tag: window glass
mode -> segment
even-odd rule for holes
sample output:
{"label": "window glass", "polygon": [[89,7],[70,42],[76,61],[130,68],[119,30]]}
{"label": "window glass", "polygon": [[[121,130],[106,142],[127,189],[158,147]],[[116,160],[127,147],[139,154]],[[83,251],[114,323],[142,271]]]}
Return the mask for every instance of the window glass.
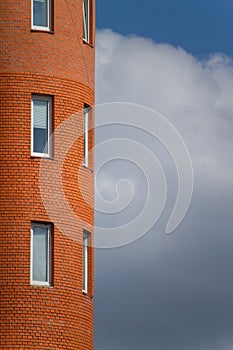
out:
{"label": "window glass", "polygon": [[44,100],[33,99],[33,104],[33,152],[36,153],[48,153],[48,115],[49,111],[48,106],[48,101]]}
{"label": "window glass", "polygon": [[84,105],[84,165],[87,166],[88,166],[88,157],[89,149],[88,151],[89,137],[89,117],[90,107],[86,105]]}
{"label": "window glass", "polygon": [[48,1],[50,0],[33,0],[33,25],[35,26],[48,27]]}
{"label": "window glass", "polygon": [[83,3],[83,39],[88,42],[89,40],[89,0],[84,0]]}
{"label": "window glass", "polygon": [[88,250],[88,239],[90,235],[90,233],[85,231],[83,234],[83,292],[87,293],[88,291],[88,271],[89,267],[88,266],[89,264],[88,259],[89,261]]}
{"label": "window glass", "polygon": [[48,227],[38,227],[34,226],[33,229],[33,255],[32,259],[33,263],[32,270],[32,280],[35,281],[45,282],[49,282],[48,277],[48,249],[49,251],[48,242]]}

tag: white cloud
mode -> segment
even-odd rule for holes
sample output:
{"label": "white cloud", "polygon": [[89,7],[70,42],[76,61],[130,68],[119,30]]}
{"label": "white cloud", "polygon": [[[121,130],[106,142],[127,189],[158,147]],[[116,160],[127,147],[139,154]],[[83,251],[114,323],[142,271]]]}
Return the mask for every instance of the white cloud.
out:
{"label": "white cloud", "polygon": [[[183,137],[190,151],[194,167],[195,181],[194,194],[190,209],[175,235],[166,236],[162,234],[164,224],[163,218],[151,232],[141,240],[121,250],[97,252],[96,306],[97,348],[104,348],[103,344],[107,344],[106,348],[127,349],[201,349],[225,350],[232,347],[232,317],[233,313],[232,252],[233,240],[232,229],[233,185],[232,177],[233,169],[233,63],[231,59],[221,54],[215,54],[202,61],[181,49],[165,44],[157,44],[148,39],[131,36],[124,36],[114,33],[110,30],[97,31],[97,78],[96,83],[97,103],[116,101],[132,102],[157,110],[173,123]],[[117,129],[122,137],[132,136],[140,142],[144,142],[163,162],[166,155],[153,140],[144,135],[136,135],[135,130]],[[107,173],[111,180],[124,173],[124,167],[112,167]],[[115,136],[113,131],[106,128],[102,133],[102,137],[110,138]],[[162,168],[169,171],[168,181],[172,180],[174,174],[165,161]],[[104,195],[114,183],[108,181],[107,186],[100,190]],[[140,184],[134,193],[142,193],[146,186]],[[169,189],[174,192],[177,185],[174,180]],[[107,281],[103,290],[101,280]],[[145,200],[138,196],[138,202]]]}
{"label": "white cloud", "polygon": [[99,30],[97,34],[97,55],[96,59],[97,69],[96,89],[97,93],[96,103],[118,101],[132,102],[157,110],[173,123],[183,136],[190,150],[197,171],[204,172],[209,169],[210,174],[228,178],[232,172],[233,166],[233,154],[232,150],[233,142],[233,101],[232,97],[233,87],[233,63],[230,58],[220,54],[213,55],[205,60],[199,60],[181,48],[177,48],[167,44],[156,44],[152,40],[134,36],[123,36],[108,30]]}

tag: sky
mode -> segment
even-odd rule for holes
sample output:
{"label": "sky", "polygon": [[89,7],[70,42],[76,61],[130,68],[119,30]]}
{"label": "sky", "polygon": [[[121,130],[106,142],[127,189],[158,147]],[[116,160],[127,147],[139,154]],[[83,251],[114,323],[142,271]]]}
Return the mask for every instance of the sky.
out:
{"label": "sky", "polygon": [[[97,248],[95,254],[95,350],[233,350],[233,235],[232,231],[233,185],[232,179],[233,167],[233,98],[233,67],[230,20],[232,16],[233,4],[228,0],[217,1],[169,0],[111,2],[99,0],[97,4],[96,85],[96,119],[100,126],[96,130],[96,182],[98,198],[95,217],[97,234],[103,229],[113,232],[115,227],[121,227],[126,238],[118,247],[106,249]],[[184,168],[185,147],[178,149],[178,140],[183,140],[190,155],[194,176],[192,198],[182,221],[171,234],[165,234],[166,226],[175,204],[179,188],[188,189],[188,179],[178,182]],[[162,199],[164,178],[166,178],[166,198],[160,215],[156,211]],[[157,221],[149,228],[149,217],[142,216],[146,213],[157,213]],[[163,121],[166,125],[163,137],[159,137],[159,124]],[[128,125],[123,125],[119,116],[119,106],[123,106],[122,113]],[[109,118],[109,125],[99,121],[104,114]],[[131,225],[133,218],[139,218],[137,227]],[[171,153],[167,148],[170,141],[175,145]],[[109,103],[98,109],[98,104]],[[137,123],[142,123],[143,127],[139,128]],[[131,112],[135,119],[132,123]]]}
{"label": "sky", "polygon": [[148,0],[144,2],[137,0],[135,1],[131,0],[112,2],[104,0],[99,0],[97,3],[97,28],[109,28],[123,35],[132,34],[151,38],[157,42],[169,43],[175,46],[180,46],[189,52],[200,56],[219,51],[231,55],[233,54],[232,41],[231,35],[233,3],[229,0],[195,0],[179,0],[175,1],[169,0]]}

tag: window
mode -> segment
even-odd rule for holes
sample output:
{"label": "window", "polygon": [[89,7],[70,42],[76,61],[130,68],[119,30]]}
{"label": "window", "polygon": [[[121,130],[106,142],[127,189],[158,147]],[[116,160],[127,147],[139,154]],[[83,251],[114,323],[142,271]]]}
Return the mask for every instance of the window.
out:
{"label": "window", "polygon": [[47,31],[51,30],[51,1],[53,0],[32,0],[32,28],[34,29],[43,30],[47,30]]}
{"label": "window", "polygon": [[33,223],[31,229],[31,284],[50,286],[51,282],[51,225]]}
{"label": "window", "polygon": [[48,96],[38,95],[32,95],[32,120],[31,141],[32,139],[31,146],[31,151],[33,156],[50,157],[52,154],[52,144],[51,139],[52,125],[52,98]]}
{"label": "window", "polygon": [[84,107],[84,166],[88,167],[89,155],[89,121],[91,109],[91,107],[85,104]]}
{"label": "window", "polygon": [[84,293],[88,293],[88,282],[89,260],[88,243],[90,235],[90,233],[86,231],[84,231],[83,234],[83,291]]}
{"label": "window", "polygon": [[89,43],[90,39],[90,3],[89,5],[90,0],[83,0],[83,40]]}

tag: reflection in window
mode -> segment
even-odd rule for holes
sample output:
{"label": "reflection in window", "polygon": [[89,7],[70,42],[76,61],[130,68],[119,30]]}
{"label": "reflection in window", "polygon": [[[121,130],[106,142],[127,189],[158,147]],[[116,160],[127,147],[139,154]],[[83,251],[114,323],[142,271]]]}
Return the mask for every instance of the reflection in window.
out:
{"label": "reflection in window", "polygon": [[45,156],[51,156],[51,142],[50,138],[51,134],[51,120],[52,102],[51,97],[47,96],[39,95],[33,95],[32,100],[32,155]]}
{"label": "reflection in window", "polygon": [[33,8],[32,13],[33,18],[32,22],[33,28],[38,29],[47,30],[51,30],[50,25],[51,19],[50,21],[51,13],[51,8],[50,4],[51,0],[33,0],[32,3]]}
{"label": "reflection in window", "polygon": [[31,283],[34,284],[45,285],[49,285],[51,281],[51,226],[44,224],[38,224],[34,223],[36,224],[32,224],[31,233]]}

